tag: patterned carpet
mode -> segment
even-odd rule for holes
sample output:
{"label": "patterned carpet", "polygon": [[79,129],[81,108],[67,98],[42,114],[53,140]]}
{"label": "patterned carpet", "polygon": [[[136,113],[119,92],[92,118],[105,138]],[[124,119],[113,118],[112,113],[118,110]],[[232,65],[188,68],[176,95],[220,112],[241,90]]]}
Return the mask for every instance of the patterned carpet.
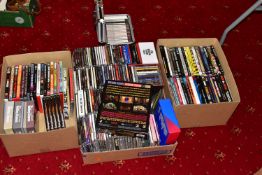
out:
{"label": "patterned carpet", "polygon": [[[184,129],[178,140],[179,144],[173,156],[168,156],[130,160],[126,160],[83,166],[80,151],[77,149],[13,158],[9,158],[2,143],[0,141],[0,174],[18,175],[23,174],[63,174],[73,175],[86,174],[96,175],[101,174],[126,174],[130,175],[143,174],[181,174],[190,175],[217,174],[242,175],[253,174],[262,167],[262,75],[261,69],[262,63],[261,55],[262,47],[262,14],[257,12],[251,15],[242,23],[230,33],[223,47],[226,56],[238,86],[242,101],[226,126]],[[181,0],[142,0],[138,1],[124,0],[105,0],[105,13],[127,13],[131,15],[135,31],[135,37],[137,41],[155,41],[159,38],[187,38],[194,37],[199,38],[214,37],[219,38],[226,27],[244,11],[256,0],[222,0],[218,1],[200,0],[185,1]],[[61,1],[44,0],[42,4],[42,12],[36,19],[34,28],[0,28],[0,58],[7,55],[30,52],[63,50],[98,45],[93,22],[93,1],[75,0]]]}

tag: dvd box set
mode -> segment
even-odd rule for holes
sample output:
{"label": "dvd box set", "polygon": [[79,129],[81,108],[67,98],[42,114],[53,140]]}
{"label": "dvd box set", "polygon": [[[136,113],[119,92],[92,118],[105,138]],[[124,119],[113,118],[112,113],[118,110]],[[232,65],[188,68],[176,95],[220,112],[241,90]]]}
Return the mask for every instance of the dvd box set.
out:
{"label": "dvd box set", "polygon": [[150,110],[151,96],[151,85],[136,83],[125,82],[115,81],[108,80],[105,85],[103,94],[102,103],[100,107],[96,124],[99,128],[103,129],[107,129],[120,135],[128,135],[134,137],[138,137],[147,138],[148,131]]}

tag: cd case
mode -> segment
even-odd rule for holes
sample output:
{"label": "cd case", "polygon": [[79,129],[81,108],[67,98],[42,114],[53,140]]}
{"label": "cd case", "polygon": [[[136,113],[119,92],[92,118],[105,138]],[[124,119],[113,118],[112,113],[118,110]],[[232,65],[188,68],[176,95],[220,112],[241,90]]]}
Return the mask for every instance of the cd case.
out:
{"label": "cd case", "polygon": [[98,40],[100,43],[104,43],[112,45],[125,44],[129,44],[135,42],[133,28],[130,15],[126,14],[109,14],[105,15],[104,12],[103,4],[102,0],[98,0],[96,3],[95,13],[96,23],[96,27]]}
{"label": "cd case", "polygon": [[122,44],[127,44],[135,42],[132,23],[131,21],[131,17],[127,14],[109,14],[111,15],[106,15],[104,16],[104,20],[99,20],[97,24],[97,29],[98,41],[101,43],[105,43],[113,45]]}

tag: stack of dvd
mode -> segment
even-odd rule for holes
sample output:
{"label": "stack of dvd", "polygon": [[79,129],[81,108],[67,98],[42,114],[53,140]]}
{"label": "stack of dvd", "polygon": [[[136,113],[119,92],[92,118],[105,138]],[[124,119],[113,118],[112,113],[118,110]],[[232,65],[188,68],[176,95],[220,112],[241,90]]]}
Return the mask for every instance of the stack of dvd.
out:
{"label": "stack of dvd", "polygon": [[102,89],[104,84],[107,79],[113,80],[126,81],[130,81],[128,66],[126,65],[122,65],[114,64],[116,65],[111,65],[93,66],[89,66],[78,68],[77,68],[75,72],[76,76],[77,84],[81,86],[77,86],[76,90],[81,89]]}
{"label": "stack of dvd", "polygon": [[[162,93],[162,80],[160,75],[158,65],[129,65],[131,66],[123,65],[104,65],[96,67],[93,66],[89,66],[78,68],[74,71],[75,81],[75,91],[77,110],[77,115],[80,135],[82,135],[79,139],[83,145],[84,150],[90,150],[94,151],[103,150],[97,145],[101,145],[96,143],[96,136],[95,117],[98,111],[98,108],[101,102],[102,91],[106,80],[120,80],[138,82],[146,82],[155,85],[152,89],[153,95],[152,100],[153,98],[152,104],[156,104],[157,100],[161,97]],[[114,68],[122,68],[120,75]],[[88,133],[90,133],[90,139],[84,138],[88,136]],[[91,129],[86,133],[87,128]],[[86,143],[86,139],[89,143],[90,140],[90,144]],[[114,139],[117,140],[118,136]],[[150,82],[150,77],[152,79]]]}
{"label": "stack of dvd", "polygon": [[[69,108],[68,104],[69,98],[68,92],[69,90],[67,87],[68,69],[63,67],[62,61],[58,61],[56,62],[42,63],[26,65],[18,65],[7,67],[6,78],[5,90],[4,99],[5,105],[11,105],[6,103],[14,100],[14,106],[21,102],[25,102],[25,106],[27,104],[26,102],[32,101],[34,104],[34,109],[33,114],[37,111],[43,114],[44,110],[43,99],[46,96],[54,96],[58,94],[61,108],[60,112],[64,113],[63,114],[63,118],[69,118]],[[21,105],[22,110],[24,110],[24,105]],[[29,111],[32,111],[31,107]]]}
{"label": "stack of dvd", "polygon": [[164,68],[168,78],[168,82],[175,101],[175,105],[196,104],[205,104],[223,102],[231,102],[232,98],[225,79],[223,70],[216,52],[214,46],[202,46],[182,47],[178,47],[168,48],[164,46],[160,46],[161,53],[164,64]]}

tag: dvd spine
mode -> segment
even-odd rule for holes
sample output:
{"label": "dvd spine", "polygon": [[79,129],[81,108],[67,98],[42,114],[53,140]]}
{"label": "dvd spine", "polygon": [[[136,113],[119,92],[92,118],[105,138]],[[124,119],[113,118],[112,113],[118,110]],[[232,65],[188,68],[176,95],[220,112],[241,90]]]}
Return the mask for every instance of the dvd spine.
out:
{"label": "dvd spine", "polygon": [[8,100],[9,97],[10,87],[11,82],[10,84],[11,78],[11,70],[12,68],[11,67],[7,67],[6,74],[6,79],[5,88],[4,99],[7,100]]}

